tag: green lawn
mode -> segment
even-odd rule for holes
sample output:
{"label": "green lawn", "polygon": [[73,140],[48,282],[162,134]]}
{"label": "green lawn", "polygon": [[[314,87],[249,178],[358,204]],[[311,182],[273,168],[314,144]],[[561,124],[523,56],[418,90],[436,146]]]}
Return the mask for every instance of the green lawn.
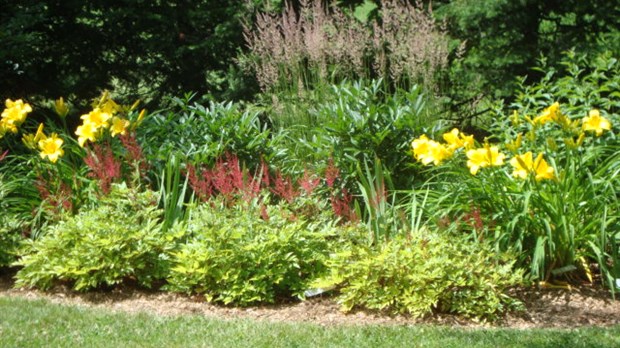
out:
{"label": "green lawn", "polygon": [[458,329],[426,326],[407,327],[393,326],[343,326],[325,327],[309,324],[280,323],[276,324],[250,320],[218,320],[195,316],[161,317],[145,314],[112,313],[101,310],[52,304],[44,300],[30,300],[14,298],[0,297],[0,347],[39,347],[43,346],[62,347],[401,347],[405,346],[424,347],[615,347],[620,346],[620,327],[561,330]]}

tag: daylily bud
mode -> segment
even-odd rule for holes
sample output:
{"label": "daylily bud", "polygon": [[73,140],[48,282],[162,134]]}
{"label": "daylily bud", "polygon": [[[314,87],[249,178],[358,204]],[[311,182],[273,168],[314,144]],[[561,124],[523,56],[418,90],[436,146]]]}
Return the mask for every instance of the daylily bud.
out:
{"label": "daylily bud", "polygon": [[56,100],[54,105],[55,109],[55,112],[62,118],[66,117],[67,113],[68,115],[69,110],[68,106],[65,103],[63,97],[60,97],[60,98]]}
{"label": "daylily bud", "polygon": [[132,111],[137,108],[141,101],[139,99],[135,101],[130,108],[129,111]]}

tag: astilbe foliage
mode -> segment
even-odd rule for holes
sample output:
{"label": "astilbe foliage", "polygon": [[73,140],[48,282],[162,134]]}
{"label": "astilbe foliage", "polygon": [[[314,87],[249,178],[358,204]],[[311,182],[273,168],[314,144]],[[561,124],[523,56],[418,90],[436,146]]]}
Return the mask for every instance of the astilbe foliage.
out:
{"label": "astilbe foliage", "polygon": [[58,215],[64,212],[73,212],[73,192],[70,185],[62,181],[57,182],[41,175],[35,181],[34,185],[39,193],[41,199],[47,206],[51,208],[51,213],[54,215]]}

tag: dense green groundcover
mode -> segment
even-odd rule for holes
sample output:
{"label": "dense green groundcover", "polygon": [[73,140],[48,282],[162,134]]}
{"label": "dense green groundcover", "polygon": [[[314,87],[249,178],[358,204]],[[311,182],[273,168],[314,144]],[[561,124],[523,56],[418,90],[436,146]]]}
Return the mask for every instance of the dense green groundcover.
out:
{"label": "dense green groundcover", "polygon": [[147,314],[112,313],[101,310],[51,304],[47,301],[0,297],[0,347],[36,347],[43,346],[66,347],[82,346],[87,347],[285,347],[399,347],[407,346],[426,347],[610,347],[620,346],[620,326],[603,328],[551,329],[461,329],[444,327],[416,326],[336,326],[326,327],[313,324],[289,323],[270,323],[243,319],[224,320],[193,316],[164,317]]}

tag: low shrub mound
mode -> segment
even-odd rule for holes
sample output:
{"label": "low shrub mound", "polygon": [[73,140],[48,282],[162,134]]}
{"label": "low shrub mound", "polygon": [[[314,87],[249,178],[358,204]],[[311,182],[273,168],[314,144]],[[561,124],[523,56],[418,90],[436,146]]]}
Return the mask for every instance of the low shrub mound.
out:
{"label": "low shrub mound", "polygon": [[137,281],[141,286],[151,287],[154,282],[165,277],[168,267],[167,254],[175,246],[174,237],[161,231],[160,222],[161,212],[157,207],[157,195],[151,191],[139,192],[124,186],[115,185],[109,195],[101,198],[100,204],[67,219],[51,227],[44,236],[36,240],[28,240],[22,253],[22,258],[14,264],[24,267],[16,274],[16,287],[37,287],[45,290],[58,282],[69,282],[75,290],[87,290],[104,285],[114,285],[130,279]]}
{"label": "low shrub mound", "polygon": [[226,304],[246,305],[262,302],[273,303],[277,298],[294,296],[302,297],[309,283],[326,272],[325,262],[332,244],[335,240],[350,228],[336,225],[323,215],[310,220],[292,215],[284,205],[276,205],[242,209],[218,208],[205,204],[196,209],[186,228],[187,240],[173,256],[168,289],[181,292],[204,294],[208,301],[222,302]]}
{"label": "low shrub mound", "polygon": [[508,289],[522,283],[522,272],[513,270],[513,263],[497,258],[489,247],[457,237],[425,231],[407,236],[399,236],[387,242],[371,247],[362,245],[352,246],[333,255],[327,262],[330,272],[328,276],[314,283],[319,288],[339,287],[338,301],[342,304],[342,310],[348,311],[356,307],[362,307],[399,313],[405,313],[420,317],[435,311],[453,313],[474,318],[493,319],[507,310],[518,308],[521,303],[505,294]]}

